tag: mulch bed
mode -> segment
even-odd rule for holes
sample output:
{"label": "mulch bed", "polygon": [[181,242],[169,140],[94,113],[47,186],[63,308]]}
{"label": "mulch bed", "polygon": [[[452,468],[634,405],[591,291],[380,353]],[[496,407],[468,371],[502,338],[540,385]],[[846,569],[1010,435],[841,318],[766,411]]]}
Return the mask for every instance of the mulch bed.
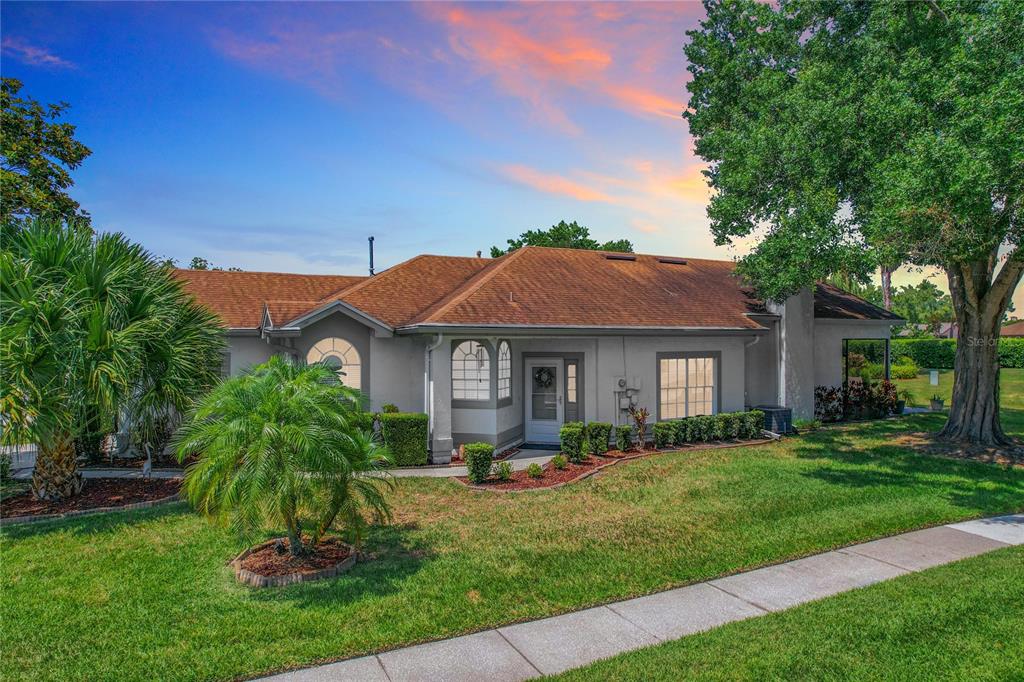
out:
{"label": "mulch bed", "polygon": [[314,551],[299,557],[293,557],[288,550],[289,543],[286,538],[277,539],[263,544],[241,559],[236,562],[237,567],[264,576],[281,576],[293,574],[306,574],[315,573],[345,561],[353,552],[352,547],[335,537],[328,537],[321,540]]}
{"label": "mulch bed", "polygon": [[920,454],[958,459],[967,459],[987,463],[992,463],[1009,466],[1024,467],[1024,444],[1018,443],[1016,447],[1000,448],[963,444],[937,440],[932,433],[922,432],[915,432],[895,437],[892,441],[893,444],[905,447]]}
{"label": "mulch bed", "polygon": [[549,462],[542,467],[544,473],[541,478],[532,478],[523,470],[513,472],[510,481],[501,481],[493,476],[482,484],[471,484],[467,477],[457,477],[458,480],[471,487],[499,491],[517,491],[553,487],[574,481],[614,462],[613,458],[590,456],[580,464],[567,463],[566,469],[558,470]]}
{"label": "mulch bed", "polygon": [[114,508],[138,503],[158,501],[178,494],[182,482],[178,479],[136,479],[114,478],[94,478],[86,479],[81,493],[71,498],[57,502],[41,501],[33,498],[31,492],[26,492],[4,499],[0,511],[0,518],[43,516],[101,508]]}

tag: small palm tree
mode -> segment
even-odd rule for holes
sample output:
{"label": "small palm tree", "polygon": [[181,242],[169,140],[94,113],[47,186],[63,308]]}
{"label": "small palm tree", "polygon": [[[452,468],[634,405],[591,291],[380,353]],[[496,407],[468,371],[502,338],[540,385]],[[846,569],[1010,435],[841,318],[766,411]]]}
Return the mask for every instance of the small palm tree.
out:
{"label": "small palm tree", "polygon": [[0,418],[5,442],[36,443],[37,457],[31,488],[38,499],[58,500],[78,493],[83,485],[76,458],[75,440],[92,440],[98,424],[113,424],[116,415],[161,404],[163,410],[182,411],[218,380],[220,357],[224,344],[218,319],[186,293],[170,271],[143,249],[120,234],[94,234],[90,228],[41,220],[29,224],[9,223],[0,226]]}
{"label": "small palm tree", "polygon": [[198,460],[186,469],[184,487],[189,501],[202,513],[228,523],[246,536],[266,527],[285,527],[292,555],[299,556],[314,547],[337,520],[349,539],[358,547],[365,529],[364,509],[384,520],[391,516],[384,492],[394,484],[381,470],[390,463],[386,450],[362,429],[361,393],[340,384],[334,371],[323,364],[300,365],[276,356],[245,374],[223,382],[201,401],[175,438],[179,460],[198,454]]}

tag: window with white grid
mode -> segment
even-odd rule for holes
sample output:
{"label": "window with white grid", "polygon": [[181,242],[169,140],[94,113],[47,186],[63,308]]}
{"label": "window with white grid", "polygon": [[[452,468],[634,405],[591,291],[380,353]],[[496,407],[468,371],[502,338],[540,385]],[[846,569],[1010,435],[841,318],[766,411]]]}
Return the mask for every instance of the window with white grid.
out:
{"label": "window with white grid", "polygon": [[452,356],[452,398],[458,400],[474,400],[487,401],[490,396],[490,357],[486,347],[475,341],[465,341],[456,346]]}
{"label": "window with white grid", "polygon": [[511,380],[512,374],[510,345],[507,341],[501,341],[498,346],[497,386],[499,400],[511,397]]}
{"label": "window with white grid", "polygon": [[659,362],[660,382],[659,409],[659,419],[671,419],[698,415],[713,414],[716,410],[716,376],[715,357],[660,358]]}

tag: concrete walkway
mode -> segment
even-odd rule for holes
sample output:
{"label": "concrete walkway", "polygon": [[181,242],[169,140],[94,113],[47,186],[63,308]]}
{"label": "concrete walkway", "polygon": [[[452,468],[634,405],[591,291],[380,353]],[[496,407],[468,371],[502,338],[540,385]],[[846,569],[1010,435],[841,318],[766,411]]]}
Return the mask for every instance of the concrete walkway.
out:
{"label": "concrete walkway", "polygon": [[656,594],[553,617],[263,678],[277,682],[351,681],[356,682],[393,682],[516,681],[558,673],[630,650],[676,639],[728,623],[777,611],[903,575],[1012,545],[1024,545],[1024,513],[1010,516],[964,522],[912,532]]}

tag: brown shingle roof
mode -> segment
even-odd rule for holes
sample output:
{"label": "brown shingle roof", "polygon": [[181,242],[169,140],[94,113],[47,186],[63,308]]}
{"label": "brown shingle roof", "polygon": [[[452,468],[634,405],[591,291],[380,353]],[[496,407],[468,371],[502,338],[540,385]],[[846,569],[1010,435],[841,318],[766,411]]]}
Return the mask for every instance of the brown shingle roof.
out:
{"label": "brown shingle roof", "polygon": [[[583,327],[644,327],[667,328],[765,329],[751,314],[765,313],[764,305],[735,277],[733,262],[526,246],[498,259],[489,259],[426,255],[415,257],[372,277],[214,271],[176,270],[176,274],[199,300],[219,314],[230,328],[259,328],[265,308],[274,327],[282,327],[338,300],[394,328],[424,325]],[[818,284],[815,293],[816,318],[898,320],[898,316],[827,284]]]}
{"label": "brown shingle roof", "polygon": [[815,290],[814,305],[815,318],[834,319],[863,320],[902,320],[899,316],[852,294],[826,283],[818,283]]}
{"label": "brown shingle roof", "polygon": [[[202,303],[219,315],[227,326],[233,328],[255,328],[260,325],[264,304],[268,299],[284,299],[317,301],[327,294],[338,291],[362,281],[366,277],[337,275],[311,275],[259,272],[233,272],[229,271],[176,269],[174,275],[184,282],[185,289],[190,292]],[[275,316],[275,323],[283,322]]]}
{"label": "brown shingle roof", "polygon": [[1000,335],[1004,337],[1019,337],[1024,336],[1024,320],[1005,325],[1001,329]]}
{"label": "brown shingle roof", "polygon": [[699,259],[672,259],[656,256],[527,246],[495,261],[493,265],[420,317],[419,324],[618,327],[699,327],[761,330],[762,326],[747,314],[762,311],[761,303],[751,298],[734,275],[734,263]]}

